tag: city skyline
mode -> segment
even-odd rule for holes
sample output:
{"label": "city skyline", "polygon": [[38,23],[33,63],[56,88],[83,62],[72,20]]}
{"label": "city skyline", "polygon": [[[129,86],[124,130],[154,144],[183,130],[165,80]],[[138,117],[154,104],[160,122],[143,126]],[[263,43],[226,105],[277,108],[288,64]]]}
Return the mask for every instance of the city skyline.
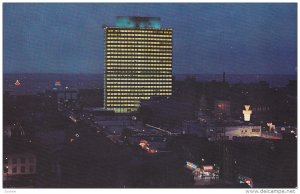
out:
{"label": "city skyline", "polygon": [[206,4],[202,3],[174,4],[86,4],[14,4],[4,3],[4,73],[103,73],[103,25],[113,26],[116,16],[147,16],[160,17],[163,23],[162,27],[172,26],[174,28],[173,73],[191,73],[195,74],[208,73],[217,73],[221,72],[243,74],[296,74],[297,60],[297,4]]}
{"label": "city skyline", "polygon": [[117,188],[128,189],[132,188],[147,189],[153,188],[240,189],[251,192],[260,189],[261,193],[267,191],[281,191],[287,193],[295,193],[298,187],[297,180],[298,161],[297,156],[298,131],[297,60],[297,3],[284,4],[230,3],[223,4],[207,3],[168,3],[146,4],[128,3],[124,4],[76,3],[4,3],[4,35],[3,96],[2,181],[4,192],[16,192],[15,189],[54,188],[62,189],[75,188],[110,189]]}

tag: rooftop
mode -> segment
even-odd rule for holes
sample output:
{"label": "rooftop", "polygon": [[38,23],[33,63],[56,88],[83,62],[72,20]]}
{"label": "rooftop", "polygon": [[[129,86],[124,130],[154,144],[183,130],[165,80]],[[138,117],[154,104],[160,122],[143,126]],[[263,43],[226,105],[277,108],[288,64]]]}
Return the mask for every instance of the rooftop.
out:
{"label": "rooftop", "polygon": [[117,16],[116,25],[116,27],[129,28],[160,28],[161,26],[159,17],[148,17],[130,16]]}

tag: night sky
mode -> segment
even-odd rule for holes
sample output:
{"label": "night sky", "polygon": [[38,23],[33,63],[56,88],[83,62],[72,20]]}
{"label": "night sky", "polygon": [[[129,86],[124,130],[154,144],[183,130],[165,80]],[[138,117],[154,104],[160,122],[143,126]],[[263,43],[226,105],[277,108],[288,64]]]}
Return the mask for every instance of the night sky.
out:
{"label": "night sky", "polygon": [[161,18],[162,27],[170,27],[174,29],[173,50],[173,61],[174,73],[191,73],[195,74],[210,73],[220,73],[224,71],[228,73],[249,74],[255,73],[260,74],[296,74],[297,58],[297,4],[205,4],[201,3],[193,4],[144,4],[37,4],[32,3],[28,4],[11,4],[5,3],[3,7],[4,11],[4,22],[3,26],[4,38],[4,73],[103,73],[103,25],[115,26],[115,16],[152,16]]}

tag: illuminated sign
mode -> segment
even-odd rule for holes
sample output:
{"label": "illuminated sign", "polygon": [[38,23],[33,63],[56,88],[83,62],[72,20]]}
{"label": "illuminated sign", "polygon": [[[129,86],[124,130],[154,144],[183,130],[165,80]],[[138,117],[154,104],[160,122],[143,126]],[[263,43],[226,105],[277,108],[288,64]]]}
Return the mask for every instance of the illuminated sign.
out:
{"label": "illuminated sign", "polygon": [[252,189],[253,185],[253,181],[252,178],[247,177],[242,175],[240,175],[239,174],[238,179],[240,183],[245,183],[251,187]]}
{"label": "illuminated sign", "polygon": [[207,165],[203,166],[203,168],[204,171],[209,171],[213,170],[213,166],[211,165]]}
{"label": "illuminated sign", "polygon": [[197,169],[197,165],[196,165],[192,163],[187,161],[186,163],[186,167],[193,170]]}
{"label": "illuminated sign", "polygon": [[245,109],[246,110],[243,110],[244,117],[244,121],[250,121],[251,113],[252,115],[252,110],[250,110],[250,105],[244,105]]}
{"label": "illuminated sign", "polygon": [[157,150],[151,149],[147,152],[150,154],[158,153],[157,152]]}
{"label": "illuminated sign", "polygon": [[160,28],[161,26],[159,17],[138,17],[122,16],[118,16],[117,19],[116,23],[116,27],[125,28]]}
{"label": "illuminated sign", "polygon": [[148,141],[145,140],[141,140],[139,144],[140,147],[144,149],[148,148],[149,145]]}
{"label": "illuminated sign", "polygon": [[268,125],[266,126],[268,126],[270,131],[275,130],[275,125],[274,125],[270,122],[266,124]]}
{"label": "illuminated sign", "polygon": [[158,151],[154,149],[150,149],[149,146],[149,145],[148,141],[144,140],[141,140],[139,144],[140,147],[145,150],[150,154],[154,154],[158,152]]}
{"label": "illuminated sign", "polygon": [[16,87],[17,85],[17,87],[21,85],[20,81],[18,80],[17,79],[15,83],[14,83]]}
{"label": "illuminated sign", "polygon": [[55,81],[55,86],[57,87],[61,86],[61,82],[59,81]]}
{"label": "illuminated sign", "polygon": [[148,147],[149,143],[145,140],[141,140],[139,144],[141,147],[141,148],[146,149],[148,148],[149,149]]}
{"label": "illuminated sign", "polygon": [[199,172],[202,170],[200,168],[195,168],[197,169],[194,171]]}

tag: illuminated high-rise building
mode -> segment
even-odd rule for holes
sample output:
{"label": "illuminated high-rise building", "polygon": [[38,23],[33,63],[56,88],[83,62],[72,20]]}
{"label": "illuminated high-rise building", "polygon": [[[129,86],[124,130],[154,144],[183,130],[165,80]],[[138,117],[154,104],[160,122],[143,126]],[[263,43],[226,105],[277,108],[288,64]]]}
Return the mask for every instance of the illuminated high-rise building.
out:
{"label": "illuminated high-rise building", "polygon": [[114,111],[118,113],[124,113],[136,111],[140,105],[140,101],[149,99],[154,96],[170,96],[172,93],[172,36],[173,30],[170,28],[161,28],[160,22],[160,18],[152,17],[117,17],[117,23],[115,27],[104,27],[104,45],[104,104],[106,109]]}

